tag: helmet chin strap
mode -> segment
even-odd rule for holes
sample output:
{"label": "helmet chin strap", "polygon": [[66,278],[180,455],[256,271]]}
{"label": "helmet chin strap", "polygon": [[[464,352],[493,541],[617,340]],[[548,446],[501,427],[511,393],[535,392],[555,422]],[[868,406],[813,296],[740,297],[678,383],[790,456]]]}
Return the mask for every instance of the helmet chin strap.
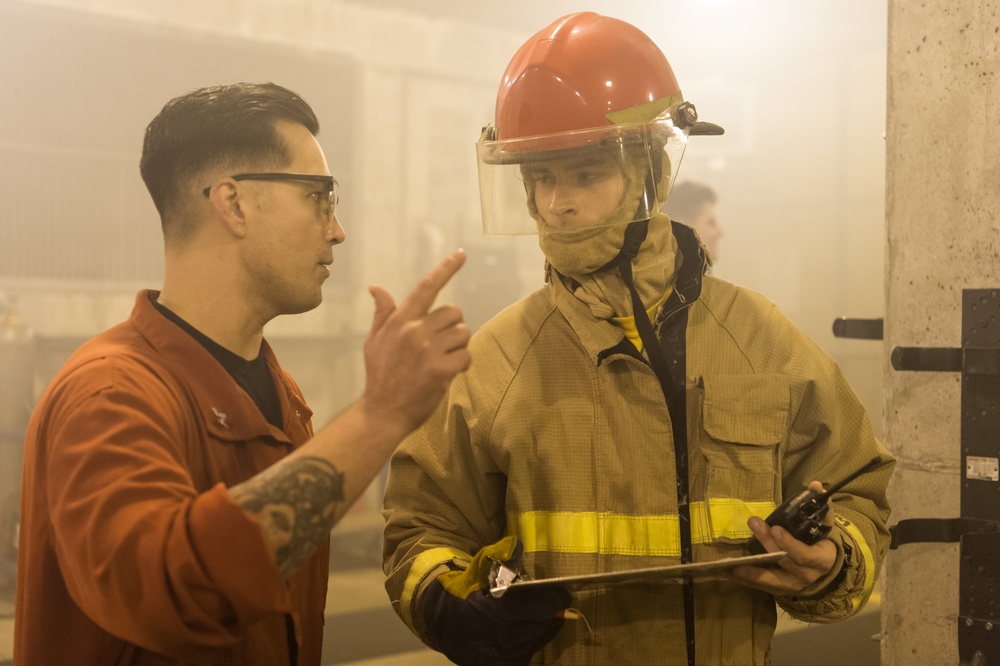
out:
{"label": "helmet chin strap", "polygon": [[[632,303],[634,322],[651,364],[659,379],[666,398],[670,400],[670,378],[669,367],[656,339],[652,324],[635,287],[632,264],[648,234],[650,220],[646,218],[630,222],[625,230],[622,248],[616,256],[596,272],[600,272],[613,268],[617,268],[621,277],[629,291]],[[656,189],[655,185],[661,173],[661,164],[655,163],[651,172],[646,172],[646,186],[643,193],[643,201],[638,205],[642,210],[651,211],[648,198],[655,195]]]}
{"label": "helmet chin strap", "polygon": [[669,401],[672,387],[669,367],[661,349],[645,307],[635,287],[633,275],[632,264],[648,234],[649,219],[631,222],[626,229],[622,248],[613,259],[600,268],[597,272],[616,268],[629,291],[632,304],[634,322],[653,369],[660,381],[665,396]]}
{"label": "helmet chin strap", "polygon": [[[650,220],[646,218],[632,222],[626,228],[622,247],[617,256],[600,268],[599,272],[616,267],[630,293],[633,309],[634,322],[651,364],[659,379],[666,399],[670,400],[672,391],[669,367],[656,338],[652,324],[635,287],[632,264],[648,234]],[[645,176],[646,183],[640,208],[652,212],[649,197],[656,198],[657,188],[662,172],[662,162],[653,160],[650,169]]]}
{"label": "helmet chin strap", "polygon": [[[626,227],[622,247],[615,257],[594,272],[601,272],[616,267],[621,271],[625,270],[628,274],[621,272],[622,276],[632,295],[634,306],[637,296],[633,285],[631,263],[637,256],[640,249],[648,234],[649,218],[644,219],[636,219]],[[645,213],[652,213],[653,207],[650,199],[656,197],[656,184],[659,180],[662,172],[662,163],[653,161],[651,170],[645,174],[645,187],[641,194],[641,198],[635,214],[637,218]],[[639,308],[645,313],[645,307]],[[637,320],[639,315],[635,313]],[[643,340],[644,346],[647,341]]]}
{"label": "helmet chin strap", "polygon": [[648,234],[649,219],[631,222],[625,230],[623,245],[617,256],[600,268],[597,272],[616,268],[629,291],[632,304],[634,322],[650,363],[660,382],[665,397],[669,402],[673,390],[669,366],[655,334],[653,326],[636,288],[634,282],[632,264]]}

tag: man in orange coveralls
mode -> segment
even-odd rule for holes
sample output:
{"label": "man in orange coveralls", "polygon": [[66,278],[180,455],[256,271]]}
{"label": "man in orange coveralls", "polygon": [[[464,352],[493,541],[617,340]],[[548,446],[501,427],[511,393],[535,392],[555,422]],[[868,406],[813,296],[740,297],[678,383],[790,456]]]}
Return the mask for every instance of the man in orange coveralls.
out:
{"label": "man in orange coveralls", "polygon": [[55,376],[34,412],[26,440],[17,586],[14,659],[18,665],[216,663],[239,664],[319,664],[331,528],[369,484],[401,439],[426,419],[455,375],[469,366],[468,331],[456,306],[431,308],[438,291],[465,261],[461,250],[445,259],[397,306],[385,288],[371,286],[376,314],[365,347],[367,378],[363,396],[325,428],[313,434],[309,411],[295,382],[282,369],[263,336],[263,325],[278,315],[303,312],[319,306],[334,247],[346,238],[336,214],[337,186],[315,136],[320,128],[311,107],[294,92],[273,84],[238,84],[194,90],[169,102],[146,129],[140,169],[162,221],[166,262],[163,290],[139,292],[130,318],[81,346]]}

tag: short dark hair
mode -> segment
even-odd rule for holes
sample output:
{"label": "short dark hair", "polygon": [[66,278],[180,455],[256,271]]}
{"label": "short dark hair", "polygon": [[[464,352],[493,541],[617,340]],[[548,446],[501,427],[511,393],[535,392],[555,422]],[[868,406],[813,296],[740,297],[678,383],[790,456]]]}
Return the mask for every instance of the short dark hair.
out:
{"label": "short dark hair", "polygon": [[715,204],[718,200],[715,190],[708,186],[694,181],[686,181],[673,185],[665,206],[665,211],[670,219],[679,222],[690,224],[701,211],[703,206],[707,203]]}
{"label": "short dark hair", "polygon": [[297,93],[273,83],[237,83],[194,89],[169,101],[145,129],[140,172],[166,231],[168,219],[178,206],[180,195],[191,179],[209,169],[223,166],[240,170],[284,166],[292,159],[287,145],[276,131],[275,122],[286,121],[303,125],[315,136],[319,130],[319,122],[311,107]]}

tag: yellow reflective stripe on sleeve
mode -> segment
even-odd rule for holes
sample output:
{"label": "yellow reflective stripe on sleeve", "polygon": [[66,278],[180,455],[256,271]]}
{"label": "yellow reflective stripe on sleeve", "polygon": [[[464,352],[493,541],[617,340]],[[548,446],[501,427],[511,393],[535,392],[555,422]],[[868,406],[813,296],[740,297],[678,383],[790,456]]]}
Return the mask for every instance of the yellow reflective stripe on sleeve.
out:
{"label": "yellow reflective stripe on sleeve", "polygon": [[401,617],[407,626],[413,629],[411,613],[413,597],[417,586],[427,573],[434,568],[453,559],[471,561],[472,557],[463,551],[448,547],[439,547],[426,550],[416,557],[411,565],[403,586],[400,601],[400,611]]}
{"label": "yellow reflective stripe on sleeve", "polygon": [[[635,515],[590,512],[531,511],[508,516],[508,532],[516,535],[521,539],[526,552],[540,552],[587,553],[676,557],[680,555],[679,517],[675,514]],[[692,543],[709,543],[720,538],[737,540],[750,538],[752,534],[746,523],[750,516],[766,517],[776,506],[771,502],[748,502],[727,498],[720,498],[702,502],[691,503]]]}
{"label": "yellow reflective stripe on sleeve", "polygon": [[860,551],[865,567],[864,581],[859,596],[851,596],[852,608],[856,612],[869,596],[873,589],[875,580],[875,566],[873,554],[859,529],[851,522],[837,515],[836,520],[848,533],[852,538]]}

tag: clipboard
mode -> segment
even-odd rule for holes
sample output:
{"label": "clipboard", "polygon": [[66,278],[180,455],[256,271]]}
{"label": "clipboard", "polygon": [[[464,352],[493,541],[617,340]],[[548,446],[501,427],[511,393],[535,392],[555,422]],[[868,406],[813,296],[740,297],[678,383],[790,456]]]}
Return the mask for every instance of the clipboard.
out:
{"label": "clipboard", "polygon": [[589,574],[584,574],[541,579],[524,579],[516,572],[504,566],[495,567],[490,577],[490,595],[499,598],[511,590],[526,590],[558,586],[570,589],[598,585],[613,585],[645,583],[683,582],[687,580],[701,580],[724,577],[727,572],[738,566],[766,566],[775,563],[787,554],[783,551],[729,558],[712,561]]}

